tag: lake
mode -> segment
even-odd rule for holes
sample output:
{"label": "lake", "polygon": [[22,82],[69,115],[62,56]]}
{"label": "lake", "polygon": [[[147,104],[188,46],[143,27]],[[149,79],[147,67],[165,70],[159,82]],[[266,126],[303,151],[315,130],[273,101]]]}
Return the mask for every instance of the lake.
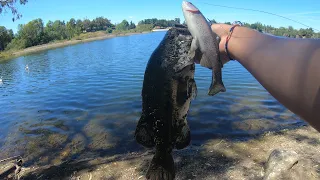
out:
{"label": "lake", "polygon": [[[27,160],[27,164],[56,164],[68,159],[112,155],[142,150],[141,146],[136,143],[133,137],[134,130],[141,113],[141,91],[144,73],[148,59],[153,51],[161,41],[166,32],[154,32],[152,33],[135,35],[108,39],[59,48],[21,57],[8,61],[0,63],[0,76],[3,76],[3,81],[0,85],[0,159],[15,155],[23,155]],[[192,144],[197,146],[206,141],[217,137],[234,138],[248,138],[269,131],[276,131],[287,128],[293,128],[305,124],[300,119],[280,104],[237,62],[233,61],[225,65],[223,69],[223,79],[227,92],[219,94],[213,97],[207,95],[211,79],[211,71],[196,64],[195,80],[198,88],[198,97],[192,101],[188,119],[191,130]],[[29,69],[24,69],[27,64]]]}

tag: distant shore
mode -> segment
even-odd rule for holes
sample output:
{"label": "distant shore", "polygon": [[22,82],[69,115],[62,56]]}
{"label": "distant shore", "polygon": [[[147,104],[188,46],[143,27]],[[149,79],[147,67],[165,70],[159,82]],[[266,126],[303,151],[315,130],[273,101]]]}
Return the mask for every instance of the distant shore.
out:
{"label": "distant shore", "polygon": [[101,35],[96,37],[92,37],[84,39],[78,39],[68,40],[57,42],[52,42],[47,44],[37,45],[39,46],[34,46],[24,49],[16,51],[10,52],[0,52],[0,62],[10,60],[10,59],[25,55],[42,51],[52,49],[73,45],[81,43],[94,41],[106,39],[116,37],[126,36],[140,34],[150,33],[153,31],[146,31],[144,32],[125,33],[113,34],[109,34]]}

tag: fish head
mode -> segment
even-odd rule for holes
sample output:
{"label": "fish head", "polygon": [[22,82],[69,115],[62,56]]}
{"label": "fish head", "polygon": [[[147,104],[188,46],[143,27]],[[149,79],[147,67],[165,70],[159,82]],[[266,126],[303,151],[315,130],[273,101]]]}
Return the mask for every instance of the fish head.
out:
{"label": "fish head", "polygon": [[186,24],[187,24],[188,28],[193,36],[194,34],[194,32],[193,31],[198,28],[196,28],[197,20],[199,16],[202,16],[202,14],[198,8],[190,2],[186,1],[183,1],[182,4],[182,9]]}
{"label": "fish head", "polygon": [[183,1],[182,4],[182,8],[184,13],[192,13],[190,14],[198,13],[200,12],[198,8],[194,6],[191,2],[185,1]]}

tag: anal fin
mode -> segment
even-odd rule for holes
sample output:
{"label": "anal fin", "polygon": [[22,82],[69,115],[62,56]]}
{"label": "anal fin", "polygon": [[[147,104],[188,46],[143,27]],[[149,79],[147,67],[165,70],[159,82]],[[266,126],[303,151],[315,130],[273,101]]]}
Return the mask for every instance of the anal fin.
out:
{"label": "anal fin", "polygon": [[178,130],[177,135],[176,141],[175,145],[177,149],[182,149],[186,147],[190,144],[191,138],[190,129],[186,121],[185,124],[181,127],[182,128]]}
{"label": "anal fin", "polygon": [[197,97],[197,88],[196,83],[194,79],[189,79],[188,84],[188,96],[191,97],[192,101],[193,100]]}
{"label": "anal fin", "polygon": [[135,138],[138,143],[146,147],[150,148],[155,146],[154,137],[154,133],[152,131],[152,127],[149,127],[148,122],[146,120],[144,115],[142,115],[141,118],[140,118],[135,131]]}

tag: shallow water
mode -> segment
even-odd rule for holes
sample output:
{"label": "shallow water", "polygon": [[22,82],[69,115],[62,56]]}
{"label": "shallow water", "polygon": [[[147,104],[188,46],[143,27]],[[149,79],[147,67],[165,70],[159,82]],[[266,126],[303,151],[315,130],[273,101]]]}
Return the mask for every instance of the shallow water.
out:
{"label": "shallow water", "polygon": [[[142,148],[133,140],[133,133],[141,111],[141,89],[144,72],[148,59],[163,37],[166,32],[153,33],[120,37],[59,48],[17,58],[10,61],[0,63],[0,76],[3,76],[3,82],[0,86],[0,136],[1,158],[19,154],[24,155],[30,163],[35,162],[39,164],[57,163],[69,158],[81,157],[85,154],[94,156],[109,155],[129,152]],[[198,89],[197,99],[193,101],[188,118],[192,135],[192,143],[198,145],[205,141],[219,136],[226,137],[244,137],[270,131],[296,127],[304,123],[280,104],[237,62],[229,62],[223,69],[223,80],[227,89],[227,93],[221,93],[213,97],[207,95],[212,73],[208,70],[197,65],[195,77]],[[28,63],[29,70],[24,69]]]}

